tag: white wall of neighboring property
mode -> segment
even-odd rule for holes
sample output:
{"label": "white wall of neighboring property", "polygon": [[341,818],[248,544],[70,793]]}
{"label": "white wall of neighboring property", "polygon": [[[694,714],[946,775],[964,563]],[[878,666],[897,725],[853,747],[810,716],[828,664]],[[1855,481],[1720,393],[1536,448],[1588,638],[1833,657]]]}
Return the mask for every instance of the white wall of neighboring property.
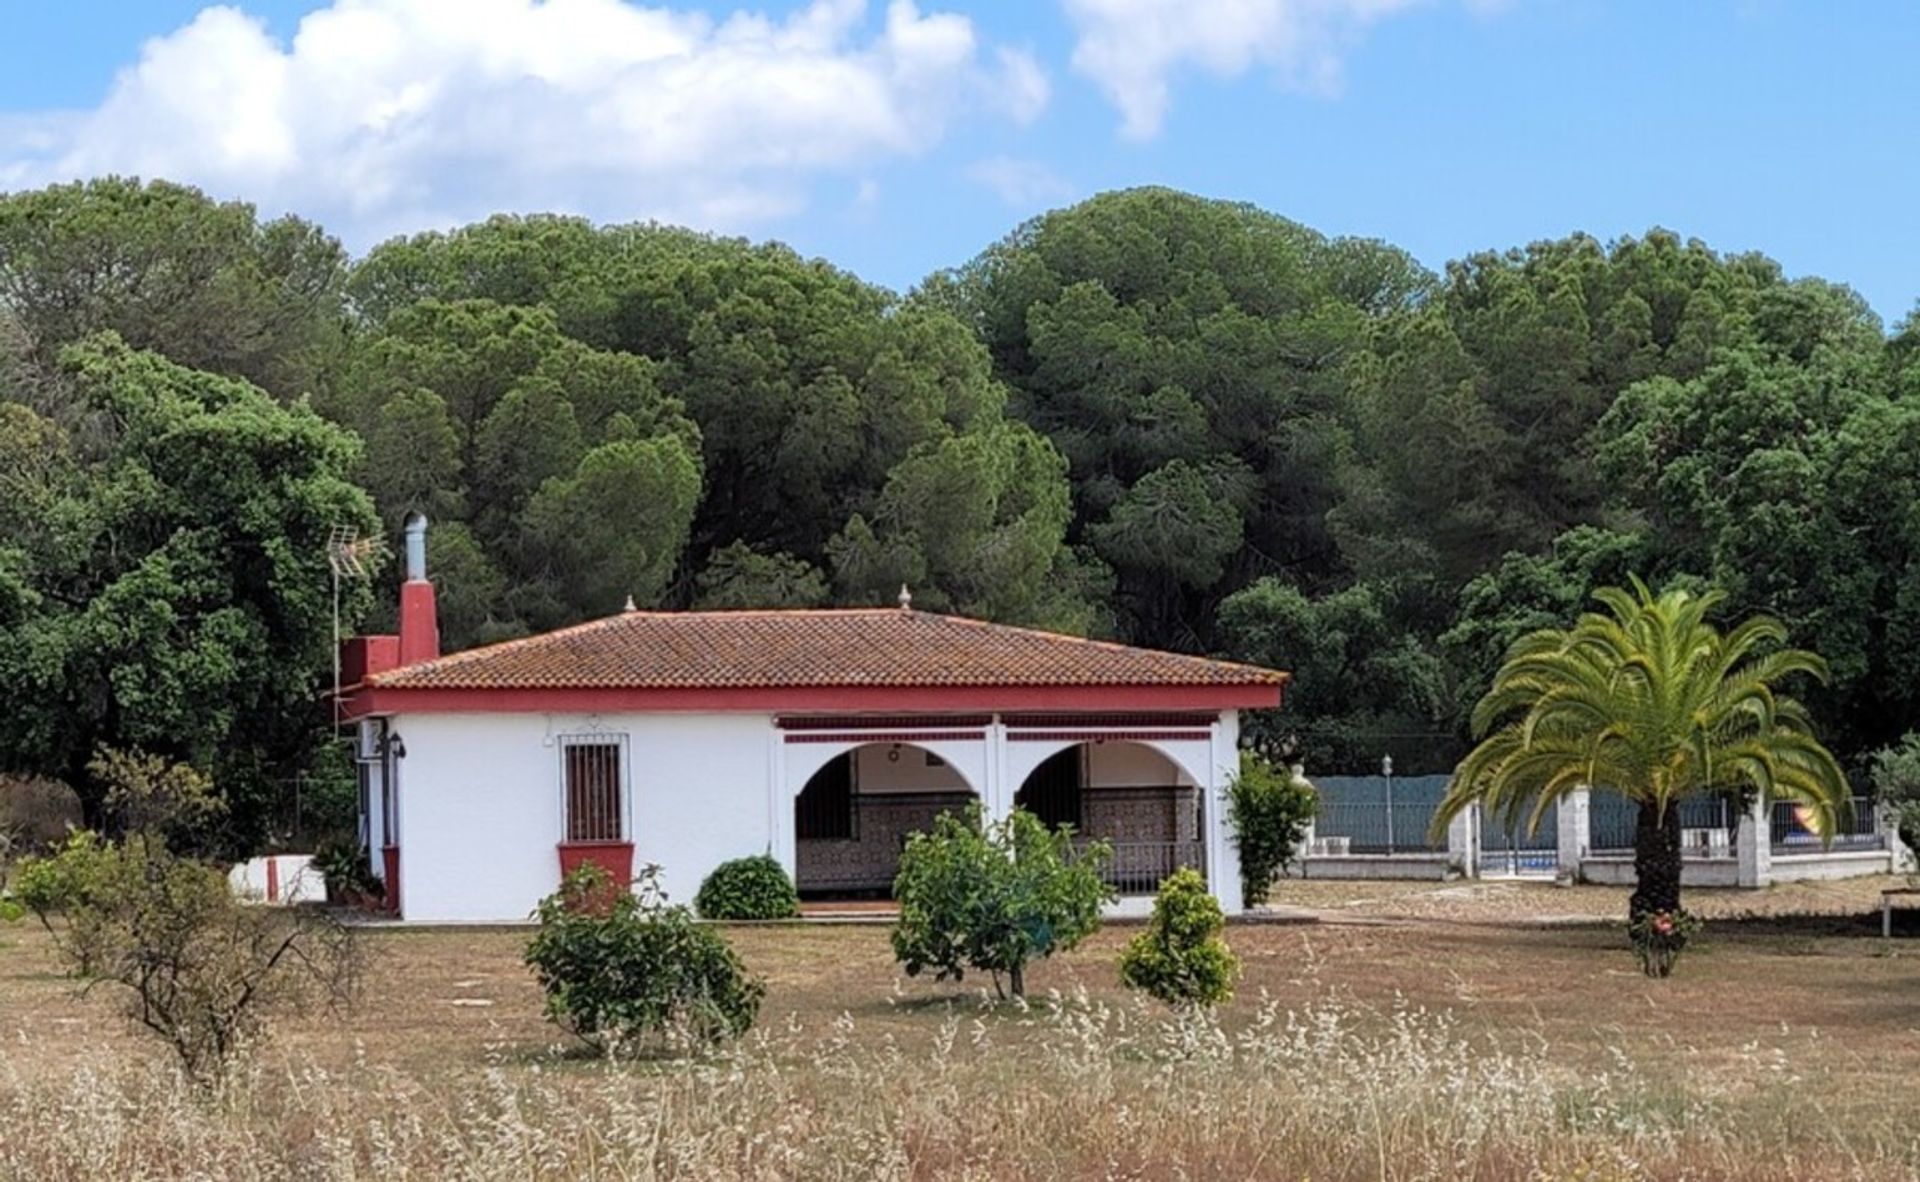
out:
{"label": "white wall of neighboring property", "polygon": [[560,737],[590,733],[625,736],[634,865],[660,864],[663,884],[673,900],[689,903],[705,875],[726,859],[766,852],[771,842],[767,788],[770,715],[624,715],[464,714],[405,715],[393,721],[407,751],[399,770],[402,916],[409,920],[522,920],[558,885],[564,806],[561,775]]}

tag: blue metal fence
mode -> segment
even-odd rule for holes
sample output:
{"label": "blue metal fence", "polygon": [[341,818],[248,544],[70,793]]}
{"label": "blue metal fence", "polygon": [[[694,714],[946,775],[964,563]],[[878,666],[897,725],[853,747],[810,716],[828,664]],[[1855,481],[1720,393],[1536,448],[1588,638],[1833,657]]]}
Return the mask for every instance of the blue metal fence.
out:
{"label": "blue metal fence", "polygon": [[1346,852],[1357,854],[1423,853],[1446,850],[1444,833],[1436,839],[1428,833],[1438,804],[1451,777],[1444,775],[1392,776],[1319,777],[1313,780],[1321,801],[1315,824],[1315,838],[1345,839]]}
{"label": "blue metal fence", "polygon": [[1773,853],[1780,854],[1817,853],[1829,848],[1835,850],[1877,850],[1885,848],[1884,838],[1878,828],[1873,800],[1867,797],[1854,797],[1851,816],[1843,820],[1829,847],[1808,822],[1812,818],[1798,806],[1786,801],[1775,801],[1771,816],[1770,833]]}
{"label": "blue metal fence", "polygon": [[[1682,848],[1685,856],[1727,856],[1731,854],[1737,819],[1730,804],[1724,798],[1695,797],[1682,800],[1676,806],[1682,832],[1695,838]],[[1590,822],[1590,847],[1593,852],[1614,854],[1633,851],[1638,817],[1638,805],[1614,793],[1595,791],[1591,797]]]}

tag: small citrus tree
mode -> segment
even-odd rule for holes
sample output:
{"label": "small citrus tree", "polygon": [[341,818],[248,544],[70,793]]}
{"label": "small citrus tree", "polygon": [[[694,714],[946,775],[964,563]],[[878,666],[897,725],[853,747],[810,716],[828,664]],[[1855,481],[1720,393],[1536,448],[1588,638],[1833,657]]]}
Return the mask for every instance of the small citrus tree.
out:
{"label": "small citrus tree", "polygon": [[1248,904],[1263,903],[1268,899],[1273,881],[1295,855],[1318,806],[1317,794],[1307,782],[1254,752],[1242,750],[1239,770],[1227,789],[1227,813],[1239,854],[1243,896]]}
{"label": "small citrus tree", "polygon": [[937,980],[961,980],[968,968],[989,972],[998,996],[1024,996],[1026,967],[1031,960],[1071,949],[1099,927],[1101,905],[1116,895],[1102,877],[1112,849],[1102,841],[1076,851],[1069,825],[1052,829],[1024,808],[986,827],[977,804],[962,815],[941,814],[930,830],[909,836],[893,889],[901,912],[891,938],[896,955],[910,976],[932,968]]}
{"label": "small citrus tree", "polygon": [[1222,937],[1225,917],[1202,876],[1192,868],[1182,868],[1161,883],[1148,927],[1130,941],[1121,958],[1120,973],[1123,983],[1175,1007],[1207,1008],[1231,999],[1232,985],[1240,964]]}
{"label": "small citrus tree", "polygon": [[588,864],[569,874],[559,891],[540,902],[536,914],[540,925],[524,956],[546,994],[546,1015],[600,1054],[627,1054],[652,1050],[703,1049],[744,1034],[755,1020],[766,987],[748,973],[735,952],[717,932],[697,923],[685,905],[670,905],[658,882],[659,866],[644,867],[633,891],[617,889],[604,869]]}

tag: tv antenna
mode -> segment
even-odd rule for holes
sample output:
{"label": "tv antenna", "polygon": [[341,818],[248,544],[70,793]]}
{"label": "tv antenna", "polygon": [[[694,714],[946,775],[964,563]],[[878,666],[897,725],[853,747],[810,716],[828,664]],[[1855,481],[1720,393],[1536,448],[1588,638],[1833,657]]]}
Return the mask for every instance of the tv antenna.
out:
{"label": "tv antenna", "polygon": [[330,529],[326,549],[331,576],[332,610],[333,704],[335,726],[339,726],[341,706],[341,595],[343,579],[368,579],[370,565],[377,560],[381,547],[378,537],[361,538],[355,526],[335,523]]}

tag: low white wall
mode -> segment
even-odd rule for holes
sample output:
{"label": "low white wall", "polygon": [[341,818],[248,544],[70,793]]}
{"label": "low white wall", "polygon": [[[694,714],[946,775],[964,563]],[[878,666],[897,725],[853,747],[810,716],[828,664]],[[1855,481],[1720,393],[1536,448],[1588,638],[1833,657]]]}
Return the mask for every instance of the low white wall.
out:
{"label": "low white wall", "polygon": [[282,854],[257,857],[234,865],[229,872],[229,884],[234,893],[249,900],[270,904],[317,903],[326,902],[325,878],[312,865],[312,856],[307,854]]}
{"label": "low white wall", "polygon": [[1459,873],[1454,858],[1446,853],[1421,854],[1309,856],[1296,863],[1301,879],[1360,880],[1364,879],[1442,881]]}
{"label": "low white wall", "polygon": [[[1682,886],[1723,887],[1740,887],[1739,864],[1735,857],[1682,859]],[[1583,859],[1580,863],[1580,877],[1582,881],[1605,885],[1635,885],[1634,859],[1630,856],[1602,856]]]}
{"label": "low white wall", "polygon": [[1785,882],[1830,880],[1892,873],[1892,856],[1885,850],[1871,851],[1826,851],[1808,854],[1773,854],[1771,861],[1771,882]]}
{"label": "low white wall", "polygon": [[609,715],[593,717],[504,714],[433,714],[400,717],[393,722],[408,752],[399,767],[401,915],[407,920],[522,920],[559,882],[558,846],[563,834],[560,736],[593,732],[625,736],[635,870],[651,862],[662,865],[662,882],[673,901],[690,902],[704,876],[725,859],[765,852],[771,841],[767,779],[772,717],[765,715]]}

